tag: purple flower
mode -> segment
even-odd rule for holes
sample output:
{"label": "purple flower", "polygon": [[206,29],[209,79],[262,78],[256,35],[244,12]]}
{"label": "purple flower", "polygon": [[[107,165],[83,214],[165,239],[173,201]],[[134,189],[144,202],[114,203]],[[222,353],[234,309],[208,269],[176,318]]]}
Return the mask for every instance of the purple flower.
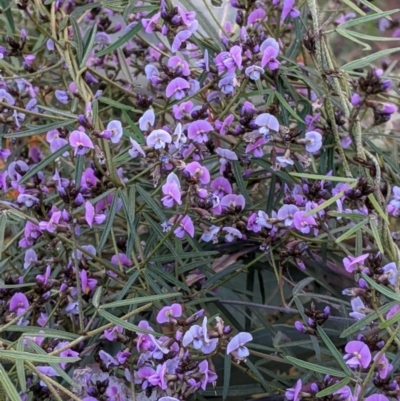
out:
{"label": "purple flower", "polygon": [[207,142],[208,140],[207,132],[209,132],[213,130],[212,126],[208,121],[204,120],[198,120],[191,123],[188,128],[188,138],[194,140],[192,141],[200,143]]}
{"label": "purple flower", "polygon": [[139,157],[137,156],[141,155],[144,157],[145,157],[145,153],[141,146],[140,146],[138,142],[131,138],[130,139],[130,140],[132,147],[128,152],[131,157],[134,158]]}
{"label": "purple flower", "polygon": [[200,379],[200,383],[201,383],[200,387],[204,390],[205,390],[208,383],[212,383],[216,381],[217,379],[217,375],[213,371],[209,369],[209,365],[207,360],[204,360],[198,364],[198,371],[203,375]]}
{"label": "purple flower", "polygon": [[248,15],[247,21],[247,25],[254,25],[259,24],[265,21],[267,21],[266,13],[264,9],[262,8],[258,8],[254,10]]}
{"label": "purple flower", "polygon": [[61,218],[61,212],[59,211],[55,211],[57,212],[53,212],[49,221],[47,223],[46,221],[38,223],[41,230],[45,230],[51,233],[55,232],[57,229],[57,227]]}
{"label": "purple flower", "polygon": [[297,206],[288,204],[285,204],[278,210],[277,217],[280,220],[284,220],[284,223],[287,228],[293,224],[294,216],[299,210]]}
{"label": "purple flower", "polygon": [[18,316],[24,313],[29,307],[29,302],[27,298],[24,293],[17,292],[11,297],[9,305],[9,311],[12,312],[16,312],[17,316]]}
{"label": "purple flower", "polygon": [[299,230],[304,234],[306,234],[310,233],[311,226],[315,226],[317,224],[314,218],[315,217],[310,216],[306,217],[305,214],[307,214],[303,211],[299,211],[294,214],[294,218],[293,219],[295,228]]}
{"label": "purple flower", "polygon": [[139,126],[140,130],[144,131],[148,131],[150,128],[154,126],[155,120],[155,114],[153,109],[150,109],[146,111],[139,120]]}
{"label": "purple flower", "polygon": [[218,177],[212,181],[210,187],[213,191],[213,194],[221,198],[227,194],[231,194],[232,192],[232,187],[230,183],[226,178],[222,177]]}
{"label": "purple flower", "polygon": [[268,140],[267,138],[263,136],[253,143],[251,143],[246,146],[245,153],[248,153],[253,152],[253,156],[257,158],[261,157],[264,155],[263,151],[263,147],[267,142],[268,144]]}
{"label": "purple flower", "polygon": [[153,130],[150,134],[146,139],[147,146],[156,149],[164,149],[167,143],[171,143],[172,141],[171,135],[166,131],[162,129],[156,129],[158,130]]}
{"label": "purple flower", "polygon": [[178,56],[172,56],[168,61],[167,66],[174,70],[174,74],[178,75],[189,76],[190,74],[190,70],[189,65],[185,60]]}
{"label": "purple flower", "polygon": [[294,7],[295,0],[284,0],[281,18],[282,23],[290,14],[291,19],[292,18],[296,18],[300,16],[300,11],[295,8]]}
{"label": "purple flower", "polygon": [[106,131],[112,132],[111,133],[110,141],[115,144],[119,143],[122,137],[123,133],[122,125],[120,121],[116,120],[113,120],[108,123]]}
{"label": "purple flower", "polygon": [[55,92],[55,96],[58,101],[63,104],[68,104],[70,100],[70,96],[68,92],[63,90],[56,90]]}
{"label": "purple flower", "polygon": [[112,328],[104,330],[103,337],[110,341],[113,341],[117,339],[118,338],[118,334],[122,334],[123,332],[123,328],[119,326],[113,326]]}
{"label": "purple flower", "polygon": [[162,191],[165,196],[161,200],[164,206],[169,208],[173,206],[175,202],[180,205],[182,204],[179,178],[177,177],[175,173],[170,173],[167,178],[166,183],[162,186]]}
{"label": "purple flower", "polygon": [[285,168],[290,165],[293,165],[294,163],[294,162],[291,158],[290,160],[290,155],[285,154],[284,156],[277,156],[276,160],[280,166],[280,167]]}
{"label": "purple flower", "polygon": [[215,123],[215,130],[219,132],[222,135],[226,135],[226,134],[229,130],[229,128],[231,125],[234,119],[234,115],[232,113],[225,118],[223,122],[219,121],[221,120],[216,120]]}
{"label": "purple flower", "polygon": [[296,385],[294,388],[290,388],[286,390],[285,395],[288,401],[300,401],[301,397],[300,393],[302,388],[302,382],[300,378],[296,383]]}
{"label": "purple flower", "polygon": [[[385,354],[382,354],[378,360],[378,362],[376,368],[378,372],[381,379],[386,379],[389,373],[392,371],[393,367],[389,362]],[[375,355],[374,360],[374,361],[378,358],[379,353]]]}
{"label": "purple flower", "polygon": [[352,273],[364,269],[364,264],[365,260],[369,257],[369,253],[354,257],[351,256],[343,258],[343,262],[344,266],[347,272]]}
{"label": "purple flower", "polygon": [[161,80],[160,79],[160,74],[159,70],[153,65],[149,64],[145,66],[145,72],[146,78],[154,84],[158,84]]}
{"label": "purple flower", "polygon": [[305,134],[306,139],[307,143],[305,147],[308,152],[312,153],[316,152],[321,148],[322,144],[322,138],[321,134],[315,131],[310,131]]}
{"label": "purple flower", "polygon": [[117,360],[109,354],[102,350],[99,351],[99,356],[101,360],[107,368],[111,365],[118,366],[119,364]]}
{"label": "purple flower", "polygon": [[188,164],[187,164],[184,170],[185,173],[189,174],[191,178],[195,180],[200,182],[202,184],[208,184],[210,181],[210,174],[207,168],[202,166],[197,162],[192,162]]}
{"label": "purple flower", "polygon": [[346,345],[345,350],[348,353],[344,357],[348,366],[352,368],[356,368],[361,367],[365,369],[368,367],[372,359],[371,353],[369,348],[364,342],[360,341],[351,341]]}
{"label": "purple flower", "polygon": [[161,15],[161,14],[162,13],[158,12],[155,14],[150,18],[143,18],[141,21],[146,33],[152,33],[156,27],[156,26]]}
{"label": "purple flower", "polygon": [[[59,149],[67,144],[68,142],[65,138],[60,138],[60,134],[59,130],[55,129],[57,130],[52,130],[47,132],[46,137],[46,141],[50,144],[50,148],[51,152],[55,152]],[[69,156],[67,151],[63,153],[64,158],[65,157]]]}
{"label": "purple flower", "polygon": [[179,104],[174,105],[172,110],[173,110],[174,117],[176,120],[180,120],[188,115],[190,115],[190,113],[193,108],[193,103],[190,101],[186,101],[188,102],[183,102]]}
{"label": "purple flower", "polygon": [[8,105],[13,105],[15,104],[15,100],[6,90],[2,89],[0,89],[0,101],[3,102],[10,104]]}
{"label": "purple flower", "polygon": [[385,395],[381,394],[373,394],[364,399],[364,401],[389,401],[389,400]]}
{"label": "purple flower", "polygon": [[243,195],[227,194],[229,195],[226,195],[222,198],[220,203],[222,207],[238,212],[239,212],[245,208],[245,199]]}
{"label": "purple flower", "polygon": [[77,130],[70,132],[69,138],[69,142],[72,147],[76,149],[75,150],[74,154],[77,155],[84,155],[87,151],[89,149],[94,149],[94,146],[91,140],[88,135],[81,131]]}
{"label": "purple flower", "polygon": [[193,239],[195,230],[193,223],[193,222],[190,217],[186,214],[181,220],[178,227],[174,230],[174,233],[177,238],[183,238],[185,235],[185,233],[189,234]]}
{"label": "purple flower", "polygon": [[7,160],[11,153],[12,152],[8,149],[1,149],[0,147],[0,160],[5,161]]}
{"label": "purple flower", "polygon": [[[234,87],[238,85],[237,78],[236,80],[236,75],[233,73],[229,74],[228,72],[218,83],[218,86],[221,90],[222,93],[226,95],[235,93],[234,92]],[[218,91],[217,94],[218,96]]]}
{"label": "purple flower", "polygon": [[36,276],[36,281],[41,284],[44,285],[46,285],[47,284],[51,274],[51,269],[50,265],[47,265],[46,270],[44,275],[40,275],[40,274]]}
{"label": "purple flower", "polygon": [[272,46],[269,46],[264,50],[261,62],[261,68],[265,68],[266,65],[271,71],[273,71],[279,68],[280,62],[276,60],[276,58],[279,54],[279,50]]}
{"label": "purple flower", "polygon": [[240,332],[231,339],[228,344],[226,350],[227,354],[233,353],[238,357],[242,359],[247,357],[250,354],[248,348],[243,345],[253,340],[253,338],[251,334],[246,332]]}
{"label": "purple flower", "polygon": [[210,242],[212,239],[213,243],[218,243],[218,234],[220,230],[220,227],[212,225],[212,226],[207,228],[203,233],[201,237],[201,241],[202,240],[205,242]]}
{"label": "purple flower", "polygon": [[174,53],[175,53],[181,48],[182,44],[182,43],[186,42],[187,38],[188,40],[192,34],[192,32],[188,30],[183,30],[176,34],[171,47],[171,52]]}
{"label": "purple flower", "polygon": [[84,294],[89,294],[93,291],[92,290],[96,288],[97,284],[97,280],[88,278],[86,270],[82,270],[80,273],[81,283],[82,290]]}
{"label": "purple flower", "polygon": [[94,221],[97,225],[103,223],[106,218],[106,214],[95,214],[95,210],[94,206],[89,202],[91,201],[86,201],[85,204],[85,218],[87,223],[91,228]]}
{"label": "purple flower", "polygon": [[279,123],[277,119],[272,115],[268,113],[264,113],[257,116],[257,117],[254,122],[259,127],[259,133],[268,138],[270,134],[269,135],[270,130],[277,132],[279,131]]}
{"label": "purple flower", "polygon": [[157,315],[156,319],[159,324],[168,323],[169,323],[171,319],[169,318],[177,318],[181,316],[182,314],[182,306],[179,304],[175,303],[170,306],[167,306],[161,309]]}
{"label": "purple flower", "polygon": [[179,100],[185,97],[185,93],[184,90],[186,89],[190,89],[190,84],[184,79],[180,77],[178,77],[174,79],[167,85],[166,90],[166,97],[170,99],[173,95],[175,99],[175,100]]}

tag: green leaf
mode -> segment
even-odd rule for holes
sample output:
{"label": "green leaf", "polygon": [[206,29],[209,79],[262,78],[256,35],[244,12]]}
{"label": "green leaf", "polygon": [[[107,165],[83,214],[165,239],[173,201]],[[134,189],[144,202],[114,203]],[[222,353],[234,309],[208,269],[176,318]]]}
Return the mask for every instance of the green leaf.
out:
{"label": "green leaf", "polygon": [[138,184],[136,187],[137,190],[143,198],[145,202],[151,209],[160,219],[161,221],[165,221],[167,220],[160,206],[158,206],[151,196],[149,196],[148,192],[140,186]]}
{"label": "green leaf", "polygon": [[45,169],[49,164],[53,162],[65,152],[69,150],[70,148],[70,144],[68,143],[56,151],[57,152],[52,153],[37,164],[24,175],[19,182],[21,184],[25,183],[27,180],[39,172]]}
{"label": "green leaf", "polygon": [[70,19],[71,24],[73,29],[73,37],[76,44],[77,58],[78,64],[81,63],[83,57],[84,51],[84,45],[81,34],[80,29],[77,22],[75,18],[71,16]]}
{"label": "green leaf", "polygon": [[328,182],[332,181],[333,182],[344,182],[355,183],[357,180],[353,178],[342,177],[332,176],[327,176],[312,174],[302,173],[290,172],[289,174],[292,176],[302,178],[310,179],[327,181]]}
{"label": "green leaf", "polygon": [[341,69],[345,71],[350,71],[368,66],[374,61],[378,59],[381,59],[393,53],[400,51],[400,47],[395,48],[382,50],[365,57],[348,63],[342,66]]}
{"label": "green leaf", "polygon": [[105,223],[99,243],[97,247],[97,248],[100,252],[103,248],[106,242],[109,237],[110,232],[113,226],[114,220],[115,218],[118,201],[119,196],[119,192],[116,192],[113,197],[113,200]]}
{"label": "green leaf", "polygon": [[323,374],[325,374],[338,377],[347,377],[347,375],[343,372],[342,371],[315,364],[298,359],[291,356],[285,356],[284,358],[296,366],[307,371],[311,371]]}
{"label": "green leaf", "polygon": [[266,391],[270,393],[271,395],[273,392],[268,383],[263,376],[259,371],[255,365],[248,359],[247,358],[246,363],[250,369],[254,374],[257,378],[264,389]]}
{"label": "green leaf", "polygon": [[79,189],[81,185],[81,181],[84,167],[84,163],[85,157],[84,155],[77,155],[75,159],[75,171],[74,175],[75,185],[76,189]]}
{"label": "green leaf", "polygon": [[244,197],[246,201],[246,203],[247,207],[252,205],[252,201],[248,193],[245,182],[244,182],[242,169],[238,160],[234,160],[233,162],[232,160],[233,171],[235,176],[236,182],[239,188],[240,192]]}
{"label": "green leaf", "polygon": [[278,98],[279,102],[295,119],[301,123],[305,123],[304,122],[298,115],[290,106],[287,102],[285,98],[277,91],[273,94]]}
{"label": "green leaf", "polygon": [[92,26],[85,35],[85,40],[83,44],[83,46],[84,46],[82,59],[79,65],[80,70],[81,69],[85,67],[88,60],[93,49],[94,44],[97,31],[97,24],[93,24]]}
{"label": "green leaf", "polygon": [[382,244],[380,235],[378,231],[378,229],[375,223],[375,220],[371,219],[370,218],[369,225],[370,227],[375,241],[378,248],[382,255],[386,254],[385,253],[384,248]]}
{"label": "green leaf", "polygon": [[144,144],[145,142],[143,134],[138,127],[137,124],[134,123],[126,111],[122,109],[122,113],[126,121],[133,132],[134,135],[133,136],[136,141],[140,144]]}
{"label": "green leaf", "polygon": [[[142,27],[142,23],[139,23],[136,25],[121,37],[113,43],[102,50],[95,54],[95,57],[101,57],[110,53],[119,48],[122,48],[124,44],[130,40],[132,38],[140,31]],[[155,13],[155,11],[154,11],[147,15],[147,18],[151,18]]]}
{"label": "green leaf", "polygon": [[223,387],[223,391],[222,395],[223,401],[227,398],[229,391],[230,386],[231,368],[231,356],[227,354],[225,354],[224,361],[224,372]]}
{"label": "green leaf", "polygon": [[128,65],[126,61],[126,58],[123,52],[122,48],[118,48],[117,51],[117,56],[119,61],[119,65],[123,74],[125,78],[131,85],[135,86],[134,83],[131,72],[130,71]]}
{"label": "green leaf", "polygon": [[[20,360],[16,361],[16,368],[18,379],[22,392],[26,392],[26,377],[24,365],[24,361],[23,360]],[[18,352],[24,352],[23,337],[22,335],[18,340],[17,342],[16,349]]]}
{"label": "green leaf", "polygon": [[331,386],[328,387],[323,390],[319,391],[316,395],[317,398],[319,398],[327,396],[332,394],[345,386],[350,383],[351,379],[350,377],[347,377]]}
{"label": "green leaf", "polygon": [[362,221],[353,226],[348,226],[346,227],[351,227],[346,231],[339,237],[335,240],[335,243],[340,243],[347,239],[359,230],[363,228],[368,222],[368,219],[366,219]]}
{"label": "green leaf", "polygon": [[366,15],[366,13],[355,4],[354,4],[352,0],[343,0],[344,3],[351,8],[356,12],[361,15]]}
{"label": "green leaf", "polygon": [[7,221],[7,217],[5,212],[1,212],[0,217],[0,260],[2,260],[2,256],[3,248],[5,244],[4,238],[5,236],[5,232]]}
{"label": "green leaf", "polygon": [[142,113],[141,111],[136,109],[133,107],[126,104],[124,104],[106,97],[99,97],[98,100],[102,103],[109,105],[117,109],[122,110],[132,111],[138,113]]}
{"label": "green leaf", "polygon": [[12,36],[13,34],[16,30],[12,12],[13,10],[13,6],[9,0],[0,0],[1,11],[6,10],[4,13],[5,16],[7,21],[7,25],[6,29],[9,36]]}
{"label": "green leaf", "polygon": [[389,224],[389,221],[387,216],[385,212],[384,212],[379,204],[376,199],[373,193],[372,193],[368,195],[368,198],[374,207],[377,212],[384,221]]}
{"label": "green leaf", "polygon": [[[155,332],[143,329],[138,326],[134,324],[121,319],[108,312],[103,309],[99,309],[98,311],[101,316],[109,322],[118,326],[120,326],[126,329],[135,333],[137,332],[140,333],[157,335],[157,333]],[[139,310],[138,313],[140,312]]]}
{"label": "green leaf", "polygon": [[339,25],[339,28],[345,30],[349,27],[362,25],[366,23],[374,20],[383,18],[400,11],[400,9],[395,9],[390,11],[375,13],[377,14],[371,14],[345,22]]}
{"label": "green leaf", "polygon": [[395,293],[384,286],[375,282],[375,281],[364,273],[361,273],[361,275],[367,282],[369,284],[374,288],[381,294],[386,296],[387,298],[395,300],[399,302],[400,302],[400,296]]}
{"label": "green leaf", "polygon": [[92,299],[92,303],[93,305],[96,309],[99,308],[100,304],[100,301],[103,294],[103,288],[102,286],[98,286],[94,295]]}
{"label": "green leaf", "polygon": [[64,127],[66,127],[75,123],[76,123],[76,119],[72,119],[68,120],[65,120],[54,123],[43,125],[35,126],[29,130],[23,131],[16,133],[5,134],[4,137],[7,138],[19,138],[47,133],[48,131],[53,130]]}
{"label": "green leaf", "polygon": [[82,359],[78,357],[62,357],[47,355],[49,354],[40,355],[28,352],[23,352],[13,351],[2,349],[0,349],[0,358],[5,358],[13,360],[21,360],[33,362],[46,363],[70,363],[77,362]]}
{"label": "green leaf", "polygon": [[2,364],[0,364],[0,388],[1,386],[0,391],[4,390],[5,394],[10,400],[11,401],[21,401],[21,399],[14,385],[8,376]]}
{"label": "green leaf", "polygon": [[321,339],[327,347],[331,353],[334,359],[335,359],[342,369],[344,373],[351,377],[352,373],[350,369],[343,359],[343,355],[341,354],[337,348],[333,343],[329,337],[325,332],[321,326],[317,326],[317,331]]}
{"label": "green leaf", "polygon": [[[369,1],[367,0],[359,0],[360,2],[361,3],[380,14],[384,13],[383,12],[383,11]],[[392,19],[390,18],[389,18],[390,20]]]}
{"label": "green leaf", "polygon": [[138,297],[112,302],[108,304],[102,305],[101,304],[100,309],[117,308],[125,306],[138,305],[136,304],[148,303],[159,300],[165,300],[169,298],[180,298],[182,294],[178,292],[173,293],[157,295],[153,295],[144,297]]}
{"label": "green leaf", "polygon": [[363,50],[366,51],[373,49],[371,47],[371,46],[359,40],[355,37],[357,35],[351,35],[355,32],[345,30],[343,29],[337,28],[336,31],[337,33],[346,38],[350,40],[363,46]]}

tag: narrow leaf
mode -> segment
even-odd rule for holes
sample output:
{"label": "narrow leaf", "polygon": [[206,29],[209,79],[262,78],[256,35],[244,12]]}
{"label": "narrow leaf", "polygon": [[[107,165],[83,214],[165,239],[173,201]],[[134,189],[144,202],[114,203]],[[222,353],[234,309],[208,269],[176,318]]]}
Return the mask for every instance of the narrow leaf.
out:
{"label": "narrow leaf", "polygon": [[5,236],[5,231],[7,222],[7,218],[5,212],[2,212],[0,215],[0,260],[2,260],[2,256],[3,248],[5,244],[4,238]]}
{"label": "narrow leaf", "polygon": [[334,369],[304,361],[290,356],[285,356],[285,359],[292,363],[294,365],[307,371],[308,370],[319,373],[339,377],[346,377],[347,375],[343,372],[339,370]]}
{"label": "narrow leaf", "polygon": [[337,182],[344,182],[355,183],[357,179],[344,177],[331,176],[327,176],[312,174],[302,173],[290,172],[289,174],[292,176],[302,178],[312,179],[317,180]]}
{"label": "narrow leaf", "polygon": [[0,358],[4,358],[14,360],[23,360],[32,362],[49,363],[71,363],[75,362],[80,361],[80,357],[65,357],[51,356],[47,354],[43,355],[40,355],[28,352],[21,352],[2,349],[0,351]]}
{"label": "narrow leaf", "polygon": [[362,228],[368,223],[368,220],[363,220],[350,228],[347,230],[339,237],[335,240],[335,243],[340,243],[349,238],[355,233]]}
{"label": "narrow leaf", "polygon": [[65,127],[76,122],[76,119],[72,119],[68,120],[65,120],[54,123],[44,125],[34,126],[28,130],[15,133],[5,134],[4,137],[7,138],[19,138],[47,133],[48,131],[53,130],[60,128]]}
{"label": "narrow leaf", "polygon": [[328,387],[323,390],[322,390],[316,394],[316,397],[321,398],[329,395],[332,394],[345,386],[350,383],[351,379],[350,377],[347,377],[331,386]]}
{"label": "narrow leaf", "polygon": [[371,230],[377,246],[382,255],[386,254],[385,253],[384,248],[381,241],[381,238],[374,220],[372,218],[369,223]]}
{"label": "narrow leaf", "polygon": [[76,189],[79,189],[81,185],[81,181],[83,173],[84,163],[84,155],[77,155],[75,159],[75,172],[74,176],[75,184]]}
{"label": "narrow leaf", "polygon": [[382,50],[365,57],[348,63],[342,66],[341,69],[345,71],[350,71],[368,66],[375,60],[384,58],[393,53],[398,52],[400,51],[400,47],[395,48]]}
{"label": "narrow leaf", "polygon": [[[16,363],[16,368],[18,379],[22,392],[26,392],[26,377],[24,365],[24,361],[22,360],[17,360]],[[16,350],[20,352],[24,352],[23,337],[22,335],[18,340],[17,343]]]}
{"label": "narrow leaf", "polygon": [[88,60],[93,49],[94,44],[97,31],[97,24],[93,24],[93,25],[85,36],[86,40],[84,44],[82,45],[84,46],[82,59],[79,65],[80,70],[81,69],[85,67]]}
{"label": "narrow leaf", "polygon": [[109,105],[119,110],[123,110],[132,111],[137,113],[141,113],[141,111],[136,109],[133,107],[119,102],[106,97],[99,97],[98,100],[102,103]]}
{"label": "narrow leaf", "polygon": [[301,123],[305,123],[304,122],[298,115],[290,106],[287,102],[285,98],[277,91],[273,93],[276,94],[274,95],[278,98],[279,102],[295,119]]}
{"label": "narrow leaf", "polygon": [[246,205],[251,206],[252,202],[249,196],[247,188],[243,178],[243,173],[239,161],[235,160],[233,162],[232,160],[233,171],[235,176],[236,182],[239,188],[240,192],[244,197],[246,201]]}
{"label": "narrow leaf", "polygon": [[148,303],[159,300],[165,300],[169,298],[177,298],[181,297],[181,293],[177,292],[174,293],[158,295],[154,295],[143,297],[138,297],[112,302],[111,303],[100,306],[100,309],[116,308],[119,307],[135,305],[143,303]]}
{"label": "narrow leaf", "polygon": [[230,385],[231,369],[231,356],[227,354],[225,354],[224,361],[224,371],[223,388],[222,397],[224,401],[227,397],[229,392]]}
{"label": "narrow leaf", "polygon": [[148,193],[148,192],[138,185],[136,187],[138,191],[143,198],[145,202],[160,219],[162,221],[166,221],[166,218],[162,210]]}
{"label": "narrow leaf", "polygon": [[0,391],[3,390],[5,395],[11,400],[9,401],[21,401],[21,399],[14,385],[11,381],[6,372],[2,364],[0,364]]}
{"label": "narrow leaf", "polygon": [[114,194],[112,203],[106,220],[105,225],[97,248],[100,252],[102,250],[108,238],[113,225],[116,213],[117,206],[118,202],[119,194],[118,192]]}
{"label": "narrow leaf", "polygon": [[384,286],[377,283],[372,279],[364,273],[361,273],[361,275],[367,282],[369,284],[374,288],[381,294],[386,296],[386,297],[397,301],[400,302],[400,296],[396,294],[395,293]]}
{"label": "narrow leaf", "polygon": [[77,54],[77,58],[79,64],[82,60],[84,51],[84,43],[83,43],[81,34],[80,29],[77,22],[75,18],[71,16],[70,19],[74,34],[73,33],[73,38],[77,46],[76,48]]}
{"label": "narrow leaf", "polygon": [[377,201],[374,195],[372,193],[368,195],[368,198],[374,207],[374,208],[380,216],[385,222],[389,224],[389,222],[388,218],[386,214],[381,207]]}

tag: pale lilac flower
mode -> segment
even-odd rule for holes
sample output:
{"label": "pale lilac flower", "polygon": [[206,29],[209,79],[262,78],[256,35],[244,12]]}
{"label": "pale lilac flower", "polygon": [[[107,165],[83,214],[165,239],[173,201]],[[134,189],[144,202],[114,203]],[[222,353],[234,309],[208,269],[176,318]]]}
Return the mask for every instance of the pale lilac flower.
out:
{"label": "pale lilac flower", "polygon": [[170,306],[167,306],[161,309],[157,315],[156,319],[159,324],[168,323],[170,322],[171,318],[177,318],[181,317],[182,313],[182,306],[179,304],[175,303]]}
{"label": "pale lilac flower", "polygon": [[255,81],[259,80],[261,75],[264,71],[265,70],[261,67],[256,65],[251,65],[245,69],[245,73],[251,80]]}
{"label": "pale lilac flower", "polygon": [[[234,92],[235,85],[236,86],[238,86],[238,82],[235,74],[234,73],[230,74],[228,73],[218,82],[218,86],[221,90],[222,93],[226,95],[235,93]],[[218,93],[217,91],[217,95],[218,97]]]}
{"label": "pale lilac flower", "polygon": [[49,221],[48,222],[44,221],[39,223],[39,226],[41,230],[45,230],[51,233],[55,232],[57,229],[57,227],[61,218],[61,211],[56,211],[58,212],[53,212]]}
{"label": "pale lilac flower", "polygon": [[156,149],[164,149],[167,143],[168,144],[172,142],[172,140],[171,135],[166,131],[162,129],[156,129],[158,130],[153,130],[150,134],[146,139],[147,146]]}
{"label": "pale lilac flower", "polygon": [[146,156],[145,152],[137,141],[131,138],[130,139],[130,140],[132,147],[128,152],[131,157],[134,158],[138,157],[140,155],[144,157]]}
{"label": "pale lilac flower", "polygon": [[71,98],[68,92],[64,90],[56,90],[55,92],[55,96],[58,101],[63,104],[68,104]]}
{"label": "pale lilac flower", "polygon": [[365,260],[369,257],[369,253],[354,257],[351,256],[343,258],[343,262],[344,266],[347,272],[352,273],[356,272],[360,270],[362,271],[364,268],[364,264]]}
{"label": "pale lilac flower", "polygon": [[397,271],[397,267],[395,263],[393,262],[390,263],[385,265],[382,269],[388,281],[391,285],[395,285],[398,272]]}
{"label": "pale lilac flower", "polygon": [[389,401],[389,400],[385,395],[381,394],[374,394],[372,395],[371,395],[366,398],[364,398],[364,401]]}
{"label": "pale lilac flower", "polygon": [[72,147],[75,148],[75,155],[84,155],[88,150],[89,149],[94,149],[94,146],[91,140],[88,135],[81,131],[77,130],[70,132],[69,138],[69,142]]}
{"label": "pale lilac flower", "polygon": [[103,335],[103,337],[110,341],[114,341],[118,338],[118,334],[122,334],[123,333],[123,329],[121,326],[117,326],[117,325],[109,329],[104,330]]}
{"label": "pale lilac flower", "polygon": [[[59,130],[55,129],[55,130],[48,131],[46,135],[46,140],[50,145],[50,149],[52,153],[56,152],[59,149],[67,144],[68,142],[65,138],[60,138],[60,134]],[[67,151],[63,153],[63,157],[67,157],[69,153]]]}
{"label": "pale lilac flower", "polygon": [[270,134],[270,130],[277,132],[279,131],[279,123],[277,119],[272,115],[268,113],[265,113],[258,115],[254,122],[259,128],[259,133],[268,138]]}
{"label": "pale lilac flower", "polygon": [[257,158],[259,158],[263,156],[264,155],[263,150],[263,146],[268,143],[268,139],[267,138],[263,136],[253,143],[251,143],[246,146],[245,153],[248,153],[253,152],[253,156]]}
{"label": "pale lilac flower", "polygon": [[28,249],[25,253],[24,262],[24,266],[23,264],[24,269],[28,269],[31,265],[32,263],[37,262],[38,259],[37,256],[36,252],[32,249]]}
{"label": "pale lilac flower", "polygon": [[99,356],[101,360],[107,368],[111,365],[116,366],[120,365],[119,364],[117,360],[109,354],[102,350],[99,351]]}
{"label": "pale lilac flower", "polygon": [[264,68],[267,66],[271,71],[273,71],[279,68],[280,64],[280,62],[276,59],[279,53],[279,50],[272,46],[269,46],[264,50],[261,62],[261,67]]}
{"label": "pale lilac flower", "polygon": [[280,166],[280,167],[285,168],[290,165],[294,165],[294,161],[288,156],[286,154],[283,156],[278,156],[277,155],[276,160]]}
{"label": "pale lilac flower", "polygon": [[108,123],[106,130],[107,131],[111,132],[111,134],[110,141],[115,144],[119,143],[121,139],[123,134],[123,130],[121,122],[117,120],[113,120]]}
{"label": "pale lilac flower", "polygon": [[240,239],[243,238],[243,235],[239,230],[232,227],[223,227],[222,230],[226,232],[225,239],[228,242],[232,242],[236,240],[236,239]]}
{"label": "pale lilac flower", "polygon": [[186,347],[192,343],[194,349],[198,350],[200,349],[205,354],[210,354],[215,350],[217,346],[218,340],[217,338],[210,339],[208,334],[207,323],[207,317],[204,316],[202,326],[196,325],[191,326],[189,330],[184,334],[182,341],[182,346]]}
{"label": "pale lilac flower", "polygon": [[288,204],[284,204],[278,211],[277,216],[279,220],[284,220],[284,223],[287,228],[293,224],[294,216],[299,210],[297,206]]}
{"label": "pale lilac flower", "polygon": [[216,381],[217,379],[217,375],[213,371],[209,369],[209,364],[207,360],[204,360],[198,364],[198,370],[202,375],[202,376],[200,380],[201,385],[199,386],[204,390],[206,390],[206,387],[208,383],[212,383]]}
{"label": "pale lilac flower", "polygon": [[305,134],[305,137],[307,141],[307,143],[305,147],[308,152],[312,153],[316,152],[321,148],[322,144],[322,138],[321,134],[315,131],[310,131]]}
{"label": "pale lilac flower", "polygon": [[290,388],[286,390],[285,395],[288,401],[300,401],[301,397],[300,393],[302,388],[302,382],[300,378],[296,383],[296,385],[294,388]]}
{"label": "pale lilac flower", "polygon": [[6,103],[7,103],[10,105],[15,105],[15,99],[4,89],[0,89],[0,101]]}
{"label": "pale lilac flower", "polygon": [[182,129],[182,124],[180,123],[178,123],[176,127],[172,136],[172,141],[176,149],[181,149],[182,145],[184,145],[187,141],[187,139]]}
{"label": "pale lilac flower", "polygon": [[184,79],[180,77],[178,77],[174,79],[167,85],[166,90],[166,97],[170,99],[173,95],[175,99],[175,100],[179,100],[185,97],[185,93],[184,90],[190,89],[190,84]]}
{"label": "pale lilac flower", "polygon": [[213,191],[213,194],[221,198],[226,195],[232,193],[232,187],[229,181],[229,180],[224,177],[218,177],[212,181],[210,187]]}
{"label": "pale lilac flower", "polygon": [[348,353],[344,357],[348,366],[352,368],[356,368],[361,367],[365,369],[368,367],[372,359],[371,353],[369,348],[364,342],[360,341],[351,341],[346,345],[345,350]]}
{"label": "pale lilac flower", "polygon": [[11,297],[9,305],[9,311],[12,312],[16,312],[17,316],[18,316],[24,313],[29,307],[29,302],[27,298],[24,293],[18,292]]}
{"label": "pale lilac flower", "polygon": [[36,277],[36,281],[41,284],[44,285],[45,285],[48,283],[51,273],[51,269],[50,265],[47,265],[46,270],[44,275],[38,274]]}
{"label": "pale lilac flower", "polygon": [[387,320],[391,318],[397,313],[400,311],[400,305],[398,304],[397,304],[393,306],[389,311],[386,316],[386,320]]}
{"label": "pale lilac flower", "polygon": [[216,120],[214,124],[215,124],[215,130],[219,132],[222,135],[226,135],[228,132],[231,125],[234,120],[234,116],[233,114],[229,114],[224,120],[225,121]]}
{"label": "pale lilac flower", "polygon": [[180,49],[183,42],[186,42],[187,38],[188,40],[192,34],[192,32],[188,30],[184,30],[182,31],[181,31],[176,34],[171,47],[171,52],[174,53],[175,53]]}
{"label": "pale lilac flower", "polygon": [[217,243],[218,241],[218,235],[220,231],[221,228],[217,226],[212,225],[205,230],[202,235],[201,238],[204,242],[210,242],[212,239],[213,243]]}
{"label": "pale lilac flower", "polygon": [[81,283],[81,287],[84,294],[89,294],[96,288],[97,284],[97,280],[95,279],[88,278],[87,271],[83,269],[80,273]]}
{"label": "pale lilac flower", "polygon": [[351,303],[353,311],[349,315],[354,318],[354,319],[359,320],[365,317],[367,315],[365,314],[366,308],[363,302],[360,297],[356,297],[351,300]]}
{"label": "pale lilac flower", "polygon": [[218,147],[218,148],[215,149],[215,152],[223,158],[221,160],[220,158],[220,163],[223,164],[225,164],[227,162],[223,159],[230,160],[238,160],[238,157],[236,153],[228,149]]}
{"label": "pale lilac flower", "polygon": [[233,353],[234,352],[236,356],[242,359],[248,357],[250,353],[249,352],[248,348],[244,346],[247,342],[249,342],[253,340],[253,338],[251,334],[246,332],[240,332],[231,339],[228,344],[226,350],[227,354]]}
{"label": "pale lilac flower", "polygon": [[140,117],[139,122],[139,126],[140,130],[144,131],[148,131],[150,128],[154,126],[155,120],[155,114],[153,109],[149,109]]}

